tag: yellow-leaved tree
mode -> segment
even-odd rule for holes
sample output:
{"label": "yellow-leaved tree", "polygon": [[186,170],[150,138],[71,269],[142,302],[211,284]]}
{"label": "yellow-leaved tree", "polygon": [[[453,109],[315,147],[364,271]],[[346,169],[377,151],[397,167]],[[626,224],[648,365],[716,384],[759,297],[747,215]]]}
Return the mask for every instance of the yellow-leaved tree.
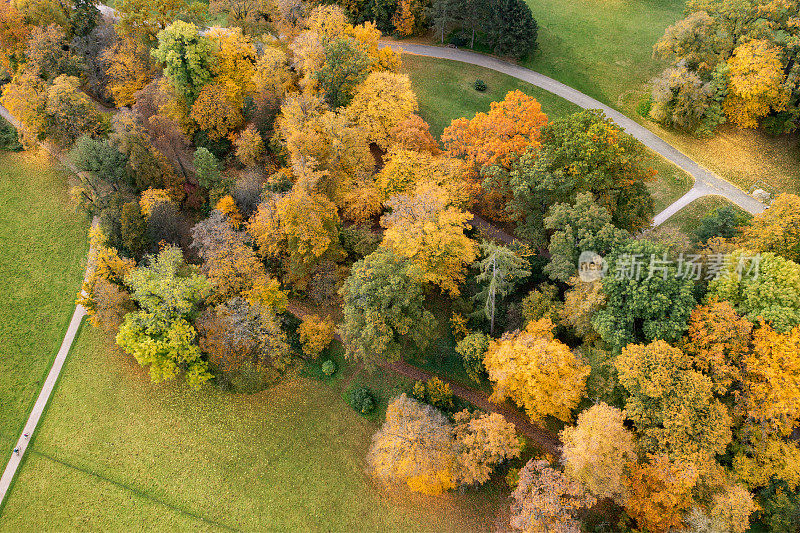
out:
{"label": "yellow-leaved tree", "polygon": [[598,498],[610,497],[621,506],[625,500],[625,477],[628,469],[636,460],[635,435],[624,427],[625,413],[620,410],[601,402],[582,412],[578,417],[576,426],[566,428],[561,432],[563,464],[567,475],[581,482],[585,488]]}
{"label": "yellow-leaved tree", "polygon": [[795,262],[800,262],[800,196],[784,193],[777,196],[768,209],[754,217],[749,225],[744,228],[737,241],[742,248],[759,252],[771,252]]}
{"label": "yellow-leaved tree", "polygon": [[754,128],[758,126],[759,120],[773,111],[779,112],[785,110],[790,97],[790,91],[784,84],[784,76],[781,50],[767,40],[753,40],[737,46],[728,62],[730,80],[728,94],[723,103],[723,108],[728,118],[741,128]]}
{"label": "yellow-leaved tree", "polygon": [[477,244],[463,233],[473,215],[451,206],[447,191],[435,184],[423,183],[411,194],[399,194],[385,203],[392,211],[380,220],[385,229],[382,245],[392,250],[397,257],[408,259],[420,267],[425,281],[432,283],[453,295],[459,294],[459,284],[464,278],[466,267],[474,261],[477,255]]}
{"label": "yellow-leaved tree", "polygon": [[528,324],[525,330],[507,333],[500,339],[491,343],[484,359],[484,365],[491,379],[495,384],[494,391],[489,400],[499,402],[508,398],[524,408],[531,419],[537,421],[551,415],[565,421],[571,418],[571,410],[575,408],[584,395],[586,379],[591,369],[581,362],[566,345],[553,337],[553,323],[547,318]]}
{"label": "yellow-leaved tree", "polygon": [[335,330],[335,325],[333,319],[329,316],[322,318],[314,314],[310,314],[303,317],[302,322],[298,328],[299,338],[305,355],[312,359],[316,359],[324,349],[328,347],[334,338]]}
{"label": "yellow-leaved tree", "polygon": [[357,87],[355,95],[345,112],[352,122],[365,131],[368,141],[376,143],[383,151],[389,147],[390,131],[419,109],[416,96],[411,87],[411,82],[407,75],[388,72],[373,72]]}

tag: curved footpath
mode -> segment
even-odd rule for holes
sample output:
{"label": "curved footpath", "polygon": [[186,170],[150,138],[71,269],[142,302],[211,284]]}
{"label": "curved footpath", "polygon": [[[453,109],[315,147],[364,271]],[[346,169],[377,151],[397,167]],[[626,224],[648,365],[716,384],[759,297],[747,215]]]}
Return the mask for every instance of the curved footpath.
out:
{"label": "curved footpath", "polygon": [[657,226],[695,199],[705,196],[714,195],[721,196],[752,214],[761,213],[768,207],[734,185],[702,167],[677,149],[641,125],[614,109],[562,83],[534,71],[497,58],[465,50],[427,45],[382,42],[381,44],[399,52],[467,63],[486,68],[508,75],[536,86],[554,94],[584,109],[600,109],[628,133],[645,145],[694,177],[695,183],[691,190],[660,213],[655,216],[653,225]]}

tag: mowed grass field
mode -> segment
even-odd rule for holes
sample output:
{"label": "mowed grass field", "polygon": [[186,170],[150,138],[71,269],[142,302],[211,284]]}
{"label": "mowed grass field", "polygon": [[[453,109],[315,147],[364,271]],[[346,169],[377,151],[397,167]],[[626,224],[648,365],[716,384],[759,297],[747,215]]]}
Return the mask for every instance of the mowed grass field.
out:
{"label": "mowed grass field", "polygon": [[4,464],[11,453],[60,344],[75,306],[75,299],[82,280],[88,246],[87,235],[88,223],[75,213],[68,198],[66,173],[57,169],[46,156],[35,152],[0,153],[0,291],[3,295],[3,304],[0,308],[0,460]]}
{"label": "mowed grass field", "polygon": [[657,228],[648,233],[648,238],[674,246],[678,251],[690,249],[695,240],[695,233],[699,226],[699,222],[713,211],[724,206],[730,206],[747,218],[751,218],[751,215],[720,196],[712,195],[695,200],[683,208]]}
{"label": "mowed grass field", "polygon": [[[539,101],[545,114],[552,120],[580,110],[580,108],[553,94],[504,74],[480,67],[447,60],[403,54],[403,71],[409,75],[418,98],[421,116],[430,124],[433,135],[438,138],[452,120],[462,117],[472,118],[477,112],[488,112],[491,102],[502,100],[509,91],[520,90]],[[656,179],[649,184],[658,212],[680,197],[692,187],[693,178],[660,156],[650,151],[644,164],[653,167],[658,173]],[[476,91],[473,85],[476,79],[481,79],[488,85],[485,92]]]}
{"label": "mowed grass field", "polygon": [[195,392],[178,383],[151,384],[148,375],[135,361],[113,349],[111,338],[85,324],[66,364],[61,380],[0,518],[0,531],[74,529],[129,531],[148,529],[173,530],[316,531],[490,531],[504,494],[493,487],[433,497],[413,494],[401,488],[383,486],[366,473],[365,457],[377,424],[356,414],[341,398],[347,379],[322,382],[298,376],[257,395],[235,395],[207,387]]}

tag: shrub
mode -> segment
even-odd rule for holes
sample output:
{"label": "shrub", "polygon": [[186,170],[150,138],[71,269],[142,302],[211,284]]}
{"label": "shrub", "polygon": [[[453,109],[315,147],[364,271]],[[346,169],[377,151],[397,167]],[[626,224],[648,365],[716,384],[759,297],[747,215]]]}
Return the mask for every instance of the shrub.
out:
{"label": "shrub", "polygon": [[484,357],[489,345],[489,337],[482,333],[470,333],[456,345],[456,352],[461,355],[464,368],[470,378],[479,383],[485,374],[485,370],[483,364]]}
{"label": "shrub", "polygon": [[355,410],[362,414],[368,414],[374,410],[376,403],[374,396],[370,389],[366,387],[360,387],[351,391],[349,395],[349,403]]}
{"label": "shrub", "polygon": [[507,473],[505,477],[505,481],[511,489],[516,489],[519,482],[519,477],[520,468],[510,468]]}
{"label": "shrub", "polygon": [[22,149],[22,145],[20,142],[17,130],[9,123],[0,116],[0,150],[13,151],[18,151]]}
{"label": "shrub", "polygon": [[432,377],[426,383],[420,380],[415,382],[411,392],[412,397],[421,402],[427,403],[439,409],[446,410],[452,410],[454,407],[453,398],[453,394],[449,384],[436,377]]}
{"label": "shrub", "polygon": [[321,367],[323,372],[326,376],[332,376],[336,371],[336,364],[331,360],[327,360],[323,362]]}
{"label": "shrub", "polygon": [[480,92],[484,92],[487,90],[487,86],[485,82],[483,80],[479,79],[474,82],[474,86],[475,90]]}
{"label": "shrub", "polygon": [[713,237],[723,237],[727,239],[734,237],[737,233],[739,227],[747,223],[748,217],[742,212],[733,206],[729,205],[725,205],[715,209],[704,217],[701,221],[695,233],[696,237],[700,242],[704,242]]}

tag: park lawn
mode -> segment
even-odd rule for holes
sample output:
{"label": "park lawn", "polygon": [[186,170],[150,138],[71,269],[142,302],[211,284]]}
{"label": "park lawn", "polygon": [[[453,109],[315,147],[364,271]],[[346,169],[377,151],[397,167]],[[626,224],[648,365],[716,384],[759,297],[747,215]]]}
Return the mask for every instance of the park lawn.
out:
{"label": "park lawn", "polygon": [[639,100],[647,91],[647,83],[665,67],[666,63],[652,57],[653,46],[667,27],[682,18],[685,0],[537,0],[526,0],[538,24],[538,50],[522,61],[523,65],[554,78],[632,116]]}
{"label": "park lawn", "polygon": [[[491,102],[502,100],[509,91],[518,89],[540,101],[545,114],[552,120],[579,111],[578,107],[542,89],[504,74],[480,67],[447,60],[403,54],[403,71],[409,75],[418,98],[421,116],[431,125],[431,131],[437,139],[443,130],[454,119],[462,117],[472,118],[477,112],[487,112]],[[660,211],[691,189],[693,178],[660,156],[648,150],[647,165],[658,171],[657,178],[648,185],[656,205],[656,212]],[[487,82],[488,90],[482,93],[475,90],[473,84],[477,78]]]}
{"label": "park lawn", "polygon": [[4,464],[18,438],[62,339],[75,306],[75,299],[82,280],[88,246],[87,235],[88,223],[71,208],[67,190],[68,178],[66,172],[56,169],[46,156],[37,152],[22,152],[12,153],[0,151],[0,291],[3,295],[4,304],[0,308],[0,459]]}
{"label": "park lawn", "polygon": [[686,251],[693,247],[696,241],[695,232],[701,220],[715,209],[725,206],[731,206],[739,213],[750,219],[751,215],[721,196],[712,195],[696,199],[680,210],[658,227],[652,230],[648,234],[649,239],[671,245],[678,251]]}
{"label": "park lawn", "polygon": [[56,391],[3,512],[0,531],[43,530],[57,525],[62,530],[85,528],[112,530],[151,529],[222,529],[286,531],[489,531],[504,497],[495,487],[431,497],[380,484],[365,473],[365,456],[377,424],[355,413],[342,401],[342,381],[331,385],[312,379],[296,377],[255,395],[233,395],[208,386],[194,392],[181,383],[150,384],[148,374],[130,358],[115,351],[109,338],[94,328],[83,326]]}
{"label": "park lawn", "polygon": [[[492,102],[503,100],[509,91],[519,90],[540,102],[543,111],[551,120],[580,110],[577,106],[545,90],[507,75],[485,68],[454,61],[407,54],[402,54],[402,72],[409,75],[419,103],[419,115],[431,125],[431,132],[436,138],[440,137],[443,130],[455,119],[463,117],[471,118],[478,112],[488,112]],[[484,80],[488,89],[484,92],[475,91],[473,83],[478,79]]]}

